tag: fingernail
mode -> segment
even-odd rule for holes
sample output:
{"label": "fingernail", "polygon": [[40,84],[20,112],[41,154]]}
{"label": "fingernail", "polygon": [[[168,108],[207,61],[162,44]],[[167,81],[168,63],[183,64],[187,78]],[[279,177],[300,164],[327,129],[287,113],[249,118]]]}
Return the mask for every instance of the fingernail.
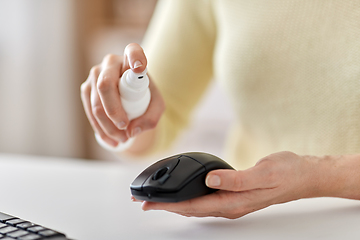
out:
{"label": "fingernail", "polygon": [[212,176],[208,176],[206,179],[206,185],[209,187],[215,187],[220,186],[221,182],[221,180],[219,176],[215,175],[210,175]]}
{"label": "fingernail", "polygon": [[137,127],[133,129],[131,135],[131,137],[135,137],[136,135],[140,134],[142,130],[141,129],[140,127]]}
{"label": "fingernail", "polygon": [[127,124],[123,121],[121,122],[116,124],[117,128],[121,130],[125,129],[126,125]]}
{"label": "fingernail", "polygon": [[135,62],[133,68],[135,69],[141,67],[142,65],[142,63],[138,60],[136,61]]}

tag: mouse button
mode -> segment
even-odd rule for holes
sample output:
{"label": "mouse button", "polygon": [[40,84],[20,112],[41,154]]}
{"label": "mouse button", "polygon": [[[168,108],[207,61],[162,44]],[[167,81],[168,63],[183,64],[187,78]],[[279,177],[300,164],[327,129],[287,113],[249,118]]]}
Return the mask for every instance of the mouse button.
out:
{"label": "mouse button", "polygon": [[181,158],[177,158],[175,161],[175,159],[172,161],[170,161],[165,165],[168,169],[167,173],[171,173],[173,170],[178,164],[180,160],[179,159]]}
{"label": "mouse button", "polygon": [[207,171],[210,171],[218,169],[230,169],[234,170],[234,168],[224,161],[222,160],[220,161],[210,161],[205,164],[205,167]]}
{"label": "mouse button", "polygon": [[191,152],[183,155],[184,156],[186,156],[195,160],[202,164],[206,169],[208,171],[210,171],[216,169],[235,169],[232,167],[226,162],[220,158],[211,154],[199,152]]}
{"label": "mouse button", "polygon": [[182,188],[188,183],[195,178],[201,174],[205,172],[205,168],[199,163],[190,158],[185,157],[181,157],[179,162],[175,169],[170,173],[170,176],[165,183],[163,183],[161,187],[161,191],[172,192],[180,190]]}
{"label": "mouse button", "polygon": [[183,155],[184,156],[188,157],[192,159],[193,159],[198,162],[205,166],[206,165],[211,162],[217,161],[221,161],[223,160],[213,155],[207,153],[197,152],[190,152]]}
{"label": "mouse button", "polygon": [[[144,170],[139,174],[131,184],[130,186],[132,189],[139,190],[140,190],[141,192],[143,183],[153,174],[155,170],[160,168],[164,166],[167,162],[172,160],[171,158],[168,158],[161,160],[151,165]],[[175,159],[177,159],[176,157]]]}

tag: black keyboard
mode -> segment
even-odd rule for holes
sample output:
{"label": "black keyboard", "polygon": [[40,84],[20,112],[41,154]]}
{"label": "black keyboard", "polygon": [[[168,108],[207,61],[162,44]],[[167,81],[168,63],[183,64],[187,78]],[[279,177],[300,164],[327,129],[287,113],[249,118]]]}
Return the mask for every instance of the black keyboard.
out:
{"label": "black keyboard", "polygon": [[13,239],[22,240],[69,240],[64,234],[59,232],[25,220],[6,214],[0,212],[0,240],[15,240]]}

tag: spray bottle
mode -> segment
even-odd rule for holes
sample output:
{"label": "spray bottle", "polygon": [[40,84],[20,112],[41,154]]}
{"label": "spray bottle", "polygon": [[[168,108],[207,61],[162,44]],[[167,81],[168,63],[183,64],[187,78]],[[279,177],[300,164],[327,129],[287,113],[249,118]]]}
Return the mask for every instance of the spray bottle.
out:
{"label": "spray bottle", "polygon": [[[135,73],[130,69],[126,70],[120,79],[120,80],[118,85],[121,99],[122,106],[127,115],[129,121],[139,117],[145,113],[148,107],[150,102],[151,96],[149,88],[149,79],[147,75],[147,68],[141,73]],[[97,134],[95,134],[95,137],[100,146],[107,150],[111,151],[116,152],[124,151],[132,145],[134,138],[129,138],[126,142],[122,143],[121,142],[116,146],[114,147],[108,144]]]}

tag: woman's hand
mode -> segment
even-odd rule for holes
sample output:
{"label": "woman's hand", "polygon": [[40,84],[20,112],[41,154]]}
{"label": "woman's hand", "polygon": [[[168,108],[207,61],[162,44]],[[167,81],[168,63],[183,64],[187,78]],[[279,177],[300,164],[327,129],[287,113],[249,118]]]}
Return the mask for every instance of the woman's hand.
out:
{"label": "woman's hand", "polygon": [[94,131],[107,143],[113,146],[117,146],[119,142],[125,142],[129,137],[134,137],[147,130],[155,128],[165,108],[164,102],[158,90],[149,77],[150,83],[151,100],[148,108],[144,115],[129,122],[126,114],[121,104],[120,94],[118,89],[119,79],[124,72],[130,68],[137,73],[144,71],[147,65],[147,60],[143,50],[138,44],[132,43],[125,48],[124,56],[112,55],[107,55],[103,60],[101,64],[94,66],[91,70],[87,79],[81,86],[81,98],[88,119]]}
{"label": "woman's hand", "polygon": [[282,203],[302,198],[314,197],[324,195],[320,187],[322,180],[316,165],[318,161],[316,157],[303,156],[303,157],[290,152],[280,152],[268,156],[262,159],[253,167],[244,171],[226,170],[214,170],[207,174],[206,183],[208,187],[215,188],[220,190],[214,193],[190,200],[177,203],[167,203],[143,202],[142,206],[143,210],[165,210],[186,216],[205,217],[210,216],[234,219],[255,211],[262,209],[274,204]]}

